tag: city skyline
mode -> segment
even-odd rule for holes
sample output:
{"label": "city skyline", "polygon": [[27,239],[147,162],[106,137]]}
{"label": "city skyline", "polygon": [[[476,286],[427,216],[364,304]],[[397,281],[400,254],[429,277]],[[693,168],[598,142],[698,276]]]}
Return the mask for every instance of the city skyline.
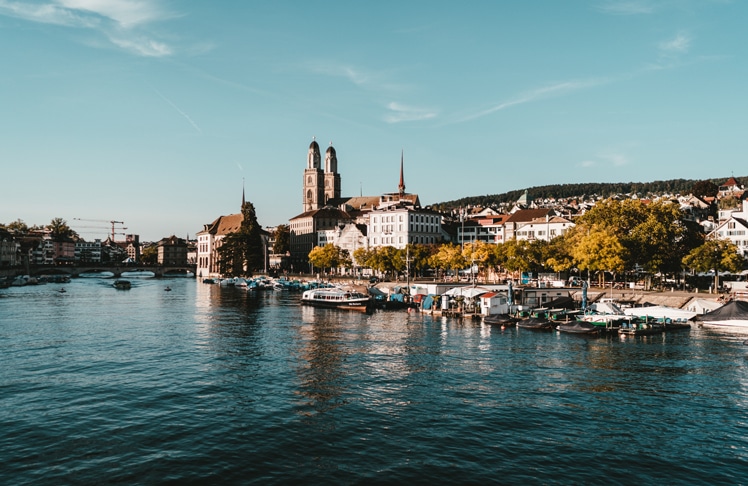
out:
{"label": "city skyline", "polygon": [[426,205],[468,196],[500,193],[546,184],[702,179],[743,173],[747,100],[743,93],[746,4],[728,1],[591,0],[576,2],[504,2],[459,6],[450,2],[387,2],[372,4],[274,2],[262,5],[248,4],[119,0],[0,1],[0,27],[2,114],[0,223],[46,224],[60,216],[75,230],[74,218],[121,221],[145,242],[171,235],[192,236],[219,216],[238,212],[243,188],[263,227],[282,224],[302,212],[302,178],[308,147],[314,136],[323,152],[330,142],[336,148],[343,196],[374,195],[397,191],[402,152],[407,187]]}

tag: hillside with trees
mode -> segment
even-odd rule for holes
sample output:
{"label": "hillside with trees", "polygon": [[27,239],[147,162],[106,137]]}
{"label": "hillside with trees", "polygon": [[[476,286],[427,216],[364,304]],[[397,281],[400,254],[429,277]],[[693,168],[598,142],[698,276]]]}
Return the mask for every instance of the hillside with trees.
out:
{"label": "hillside with trees", "polygon": [[[597,197],[606,198],[617,195],[628,194],[636,194],[640,197],[647,197],[665,194],[677,194],[714,195],[708,193],[713,190],[715,194],[719,185],[726,181],[730,177],[723,177],[705,180],[679,179],[649,182],[607,183],[589,183],[559,184],[529,187],[527,191],[533,200],[557,199],[571,199],[575,198],[586,199]],[[468,206],[497,207],[516,202],[526,189],[521,189],[500,194],[464,197],[460,199],[433,204],[432,208],[442,211]],[[747,180],[747,176],[737,178],[741,180]]]}

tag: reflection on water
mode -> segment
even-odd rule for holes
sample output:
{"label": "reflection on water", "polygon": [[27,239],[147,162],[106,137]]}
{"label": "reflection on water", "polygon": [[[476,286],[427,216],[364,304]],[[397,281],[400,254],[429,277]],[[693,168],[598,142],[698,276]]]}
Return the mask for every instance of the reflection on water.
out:
{"label": "reflection on water", "polygon": [[587,337],[535,332],[413,313],[379,311],[370,315],[300,306],[298,293],[249,291],[181,279],[167,282],[173,291],[165,292],[163,279],[138,279],[129,292],[115,291],[108,280],[77,279],[60,295],[52,285],[0,291],[0,353],[3,357],[0,402],[0,483],[94,484],[104,481],[134,483],[186,482],[199,478],[209,483],[502,483],[739,484],[748,476],[748,349],[735,335],[704,329],[622,339],[617,336]]}

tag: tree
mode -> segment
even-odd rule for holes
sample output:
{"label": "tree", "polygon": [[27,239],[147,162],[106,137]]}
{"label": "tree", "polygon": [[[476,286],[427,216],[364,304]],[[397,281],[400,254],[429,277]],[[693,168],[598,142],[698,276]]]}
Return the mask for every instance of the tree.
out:
{"label": "tree", "polygon": [[572,253],[577,266],[581,270],[586,270],[589,272],[598,272],[600,284],[604,286],[605,280],[604,272],[607,271],[615,274],[623,271],[625,267],[626,255],[626,250],[616,235],[602,230],[598,230],[583,234],[578,234],[577,241],[573,248]]}
{"label": "tree", "polygon": [[445,269],[451,269],[457,275],[458,270],[468,265],[462,253],[460,246],[450,243],[447,244],[441,245],[435,254],[431,256],[429,262],[434,268]]}
{"label": "tree", "polygon": [[547,266],[556,272],[565,272],[574,268],[574,259],[572,255],[571,250],[575,233],[576,227],[571,230],[551,240],[548,245],[546,251],[546,257],[545,262]]}
{"label": "tree", "polygon": [[424,271],[430,267],[429,260],[432,254],[436,252],[437,245],[416,244],[408,244],[406,248],[406,256],[410,261],[408,266],[411,272],[415,271],[422,275]]}
{"label": "tree", "polygon": [[738,252],[738,248],[728,240],[713,239],[715,240],[708,240],[698,247],[689,252],[683,259],[683,264],[688,267],[700,272],[714,271],[714,289],[719,288],[719,272],[726,271],[735,273],[740,271],[745,262]]}
{"label": "tree", "polygon": [[25,222],[20,219],[15,220],[17,221],[12,222],[7,225],[7,229],[11,232],[18,234],[22,234],[27,233],[29,229]]}
{"label": "tree", "polygon": [[503,265],[506,270],[513,273],[517,272],[530,271],[532,266],[532,256],[529,251],[528,244],[530,243],[526,240],[520,240],[512,239],[505,242],[501,246],[501,256],[503,261]]}
{"label": "tree", "polygon": [[78,237],[78,234],[69,227],[64,219],[60,218],[54,218],[46,228],[51,232],[52,239],[56,241],[60,241]]}
{"label": "tree", "polygon": [[158,246],[154,244],[150,244],[152,245],[145,246],[142,251],[140,255],[140,259],[141,263],[153,265],[157,263],[158,259]]}
{"label": "tree", "polygon": [[264,267],[265,259],[265,249],[254,207],[251,202],[245,202],[242,207],[243,220],[238,231],[229,234],[225,236],[218,250],[220,256],[219,271],[223,274],[229,276],[247,276],[252,275],[253,271]]}
{"label": "tree", "polygon": [[373,255],[370,260],[371,268],[385,274],[400,272],[405,269],[405,250],[399,250],[392,246],[383,246],[374,248]]}
{"label": "tree", "polygon": [[708,180],[704,180],[696,182],[692,187],[691,194],[694,196],[702,198],[705,197],[714,197],[718,194],[719,190],[719,186],[712,182]]}
{"label": "tree", "polygon": [[371,249],[360,247],[355,250],[354,249],[353,258],[357,266],[367,268],[372,268],[372,264],[374,253]]}
{"label": "tree", "polygon": [[615,237],[625,251],[619,253],[618,257],[623,259],[624,269],[632,269],[638,264],[650,272],[674,272],[679,270],[683,253],[677,252],[690,247],[694,240],[683,221],[679,206],[668,201],[658,201],[647,205],[640,200],[622,200],[609,199],[599,203],[579,219],[575,232],[580,235],[602,232]]}
{"label": "tree", "polygon": [[290,229],[288,225],[281,224],[277,226],[273,234],[274,242],[272,250],[274,254],[285,254],[290,251]]}
{"label": "tree", "polygon": [[495,265],[495,254],[493,250],[495,245],[493,245],[480,241],[477,241],[465,244],[463,251],[463,258],[468,262],[477,266],[479,275]]}
{"label": "tree", "polygon": [[330,268],[334,266],[334,258],[331,253],[335,252],[335,246],[329,243],[324,246],[315,246],[308,255],[308,261],[314,267],[322,269],[326,268]]}

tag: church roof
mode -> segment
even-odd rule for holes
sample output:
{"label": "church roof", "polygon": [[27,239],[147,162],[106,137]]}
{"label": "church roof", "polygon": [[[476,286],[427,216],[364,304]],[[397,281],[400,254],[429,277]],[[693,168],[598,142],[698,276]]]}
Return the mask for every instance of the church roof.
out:
{"label": "church roof", "polygon": [[521,209],[510,215],[511,216],[504,221],[508,222],[528,222],[540,218],[545,218],[553,210],[546,208],[541,208],[539,209]]}
{"label": "church roof", "polygon": [[351,219],[350,215],[346,212],[336,208],[327,206],[320,209],[307,211],[296,216],[290,219],[291,221],[293,220],[312,217],[317,218],[328,218],[347,219]]}
{"label": "church roof", "polygon": [[215,235],[224,235],[238,231],[240,229],[243,218],[243,214],[239,213],[237,214],[232,214],[225,216],[220,216],[211,223],[205,226],[204,232]]}

